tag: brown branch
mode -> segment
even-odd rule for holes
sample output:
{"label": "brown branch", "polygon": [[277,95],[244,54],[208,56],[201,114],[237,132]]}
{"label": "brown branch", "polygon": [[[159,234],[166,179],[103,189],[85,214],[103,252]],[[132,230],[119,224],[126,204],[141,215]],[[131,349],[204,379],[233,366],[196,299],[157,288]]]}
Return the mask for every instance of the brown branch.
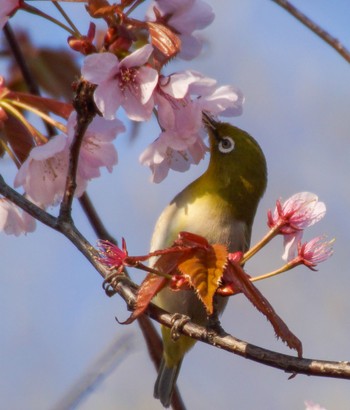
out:
{"label": "brown branch", "polygon": [[350,63],[350,51],[336,38],[331,35],[321,27],[300,11],[287,0],[271,0],[283,8],[292,15],[303,24],[328,44],[342,56],[346,61]]}
{"label": "brown branch", "polygon": [[[315,376],[336,378],[343,379],[350,379],[350,362],[346,361],[330,361],[304,358],[300,358],[276,352],[256,346],[236,338],[224,332],[219,332],[199,326],[191,322],[187,322],[180,331],[180,333],[213,346],[219,348],[265,365],[279,369],[292,374],[302,374]],[[146,312],[151,318],[168,327],[172,326],[172,315],[159,308],[154,305],[150,305]],[[135,291],[120,281],[116,286],[118,292],[131,308],[135,303]]]}
{"label": "brown branch", "polygon": [[77,122],[73,139],[70,149],[69,165],[64,196],[61,203],[59,215],[59,220],[71,221],[71,211],[74,194],[76,187],[76,176],[78,165],[80,148],[86,131],[88,127],[97,113],[93,99],[93,93],[96,87],[92,84],[83,80],[80,80],[77,86],[75,97],[73,101],[73,105],[77,113]]}

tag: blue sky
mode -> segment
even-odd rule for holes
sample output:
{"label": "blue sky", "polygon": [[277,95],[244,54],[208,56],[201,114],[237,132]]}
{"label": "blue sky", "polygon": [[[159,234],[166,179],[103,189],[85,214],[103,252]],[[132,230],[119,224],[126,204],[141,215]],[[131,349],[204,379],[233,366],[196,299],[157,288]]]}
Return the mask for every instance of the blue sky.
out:
{"label": "blue sky", "polygon": [[[246,98],[243,115],[230,121],[249,132],[259,141],[267,158],[269,173],[268,188],[260,205],[254,228],[253,243],[266,232],[266,213],[279,197],[285,198],[299,191],[314,191],[328,207],[325,219],[305,233],[306,240],[323,233],[336,238],[335,255],[315,272],[300,268],[257,285],[290,328],[303,341],[305,357],[344,361],[349,357],[350,313],[348,259],[350,238],[349,227],[350,191],[348,179],[350,168],[350,117],[349,113],[350,65],[332,49],[271,1],[252,0],[210,2],[217,16],[213,24],[200,34],[207,40],[201,57],[189,63],[180,62],[168,67],[174,71],[191,67],[217,79],[222,84],[233,84],[242,90]],[[2,378],[0,394],[3,407],[14,409],[51,409],[116,337],[130,335],[133,347],[108,377],[79,405],[78,409],[161,409],[160,405],[152,398],[153,385],[156,375],[146,351],[137,325],[119,326],[113,318],[125,318],[128,314],[119,297],[107,298],[103,293],[100,277],[76,250],[63,237],[40,225],[36,232],[25,237],[15,238],[1,234],[2,272],[0,279],[0,307],[2,324],[0,342]],[[303,409],[303,400],[314,400],[330,410],[350,408],[349,381],[298,376],[291,381],[283,372],[257,364],[198,343],[184,361],[179,380],[185,402],[190,409],[226,408],[280,410]],[[154,224],[161,211],[177,192],[203,172],[208,160],[182,174],[173,172],[159,186],[149,182],[150,171],[138,163],[138,155],[159,134],[154,121],[142,127],[138,139],[132,144],[122,135],[116,141],[120,162],[114,172],[92,182],[88,192],[109,229],[117,238],[126,237],[131,254],[139,254],[147,251]],[[241,295],[230,301],[222,319],[224,329],[239,338],[272,350],[291,353],[274,335],[271,326]],[[293,1],[292,2],[350,48],[350,5],[347,0],[332,2],[324,0]],[[19,13],[13,20],[13,27],[28,28],[36,44],[65,44],[65,34],[35,17]],[[279,238],[245,267],[254,276],[266,272],[281,265],[282,242]],[[76,224],[93,244],[96,240],[77,202],[74,209]],[[68,5],[64,6],[83,31],[87,31],[88,21],[83,19],[82,5]],[[2,162],[2,173],[12,179],[14,171],[8,162]],[[49,11],[53,6],[44,4]]]}

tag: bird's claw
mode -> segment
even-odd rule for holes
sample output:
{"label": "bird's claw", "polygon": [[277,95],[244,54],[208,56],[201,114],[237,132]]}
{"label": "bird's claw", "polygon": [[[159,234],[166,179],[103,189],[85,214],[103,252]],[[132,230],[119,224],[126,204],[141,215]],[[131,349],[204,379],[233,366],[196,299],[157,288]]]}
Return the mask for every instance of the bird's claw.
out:
{"label": "bird's claw", "polygon": [[179,313],[176,313],[172,315],[171,322],[171,328],[170,333],[173,340],[176,341],[181,335],[180,331],[181,331],[185,324],[189,322],[191,319],[190,317]]}
{"label": "bird's claw", "polygon": [[105,279],[102,284],[102,286],[107,296],[111,297],[112,296],[117,293],[116,288],[119,282],[124,281],[122,282],[127,282],[130,286],[134,285],[130,279],[125,274],[121,274],[117,271],[114,271],[109,274]]}

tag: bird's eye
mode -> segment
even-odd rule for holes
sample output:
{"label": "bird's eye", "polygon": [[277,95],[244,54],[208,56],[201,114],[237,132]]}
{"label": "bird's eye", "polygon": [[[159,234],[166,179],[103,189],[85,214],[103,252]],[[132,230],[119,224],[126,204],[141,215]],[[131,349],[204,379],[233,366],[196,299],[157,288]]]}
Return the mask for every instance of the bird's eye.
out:
{"label": "bird's eye", "polygon": [[227,153],[231,152],[234,148],[235,144],[232,138],[230,137],[225,137],[223,138],[222,138],[218,145],[219,151],[223,153]]}

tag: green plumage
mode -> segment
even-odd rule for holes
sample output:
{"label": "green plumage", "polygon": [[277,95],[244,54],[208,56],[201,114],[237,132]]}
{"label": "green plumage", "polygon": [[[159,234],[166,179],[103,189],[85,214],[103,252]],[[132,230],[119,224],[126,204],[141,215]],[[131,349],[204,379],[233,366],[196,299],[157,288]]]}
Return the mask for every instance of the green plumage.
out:
{"label": "green plumage", "polygon": [[[249,246],[253,221],[259,201],[265,190],[267,182],[267,173],[265,157],[257,142],[247,133],[229,124],[207,120],[210,142],[210,162],[206,172],[177,195],[165,209],[157,221],[151,244],[151,250],[162,249],[172,244],[180,231],[188,231],[203,236],[211,243],[221,243],[227,245],[230,252],[247,250]],[[171,338],[169,328],[162,328],[164,350],[163,355],[163,362],[155,386],[154,396],[160,399],[165,407],[169,406],[173,389],[184,354],[192,347],[195,341],[182,335],[175,343]],[[207,317],[204,307],[193,291],[179,291],[175,292],[165,288],[153,299],[156,304],[170,313],[179,313],[190,316],[192,321],[201,325],[206,325]],[[222,311],[226,304],[227,299],[220,297],[218,310]]]}

